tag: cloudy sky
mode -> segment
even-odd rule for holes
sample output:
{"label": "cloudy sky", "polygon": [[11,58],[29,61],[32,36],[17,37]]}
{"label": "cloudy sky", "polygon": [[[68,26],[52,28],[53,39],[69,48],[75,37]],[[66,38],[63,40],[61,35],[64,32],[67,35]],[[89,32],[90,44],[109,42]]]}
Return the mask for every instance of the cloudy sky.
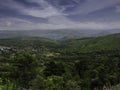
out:
{"label": "cloudy sky", "polygon": [[0,30],[24,30],[43,29],[84,29],[101,30],[116,29],[120,29],[120,0],[0,0]]}

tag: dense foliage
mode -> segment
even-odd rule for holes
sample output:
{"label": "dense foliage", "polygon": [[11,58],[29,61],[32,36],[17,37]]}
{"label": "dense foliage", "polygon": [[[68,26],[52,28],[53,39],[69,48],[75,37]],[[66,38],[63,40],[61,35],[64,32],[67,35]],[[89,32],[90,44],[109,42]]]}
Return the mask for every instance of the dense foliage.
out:
{"label": "dense foliage", "polygon": [[113,35],[102,37],[93,38],[79,39],[63,41],[59,41],[59,42],[46,39],[36,38],[24,38],[4,39],[0,40],[0,90],[106,90],[110,89],[115,90],[119,90],[120,88],[120,36],[119,34],[117,35]]}

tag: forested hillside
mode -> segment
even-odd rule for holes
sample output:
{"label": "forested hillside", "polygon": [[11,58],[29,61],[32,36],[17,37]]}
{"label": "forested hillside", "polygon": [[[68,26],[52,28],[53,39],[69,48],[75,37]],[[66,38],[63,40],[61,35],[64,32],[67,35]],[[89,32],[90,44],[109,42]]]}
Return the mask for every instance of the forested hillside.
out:
{"label": "forested hillside", "polygon": [[120,86],[120,34],[113,34],[115,35],[110,35],[101,37],[89,38],[73,39],[57,41],[47,39],[43,38],[39,38],[35,37],[31,38],[27,37],[22,38],[0,39],[0,90],[118,90],[120,89],[119,84]]}
{"label": "forested hillside", "polygon": [[110,35],[101,37],[93,38],[89,38],[77,39],[73,39],[65,41],[66,48],[64,49],[68,48],[69,50],[71,48],[77,50],[79,49],[81,52],[86,51],[86,52],[91,51],[106,50],[114,50],[112,49],[116,50],[120,49],[120,34],[113,34],[115,35]]}

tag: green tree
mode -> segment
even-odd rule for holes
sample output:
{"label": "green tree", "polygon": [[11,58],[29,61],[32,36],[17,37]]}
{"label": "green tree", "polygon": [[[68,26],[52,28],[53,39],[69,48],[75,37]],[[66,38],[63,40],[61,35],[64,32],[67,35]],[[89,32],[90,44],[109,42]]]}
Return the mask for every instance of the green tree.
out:
{"label": "green tree", "polygon": [[18,83],[16,84],[24,88],[28,89],[29,87],[30,81],[34,79],[35,78],[37,74],[36,70],[37,66],[36,64],[36,60],[31,54],[27,53],[23,53],[25,52],[21,53],[20,53],[15,56],[13,62],[14,69],[11,75],[12,79],[17,82],[14,83]]}
{"label": "green tree", "polygon": [[46,67],[44,71],[44,75],[47,76],[53,76],[51,75],[61,76],[65,71],[64,65],[61,63],[56,63],[53,61],[51,61],[45,65]]}

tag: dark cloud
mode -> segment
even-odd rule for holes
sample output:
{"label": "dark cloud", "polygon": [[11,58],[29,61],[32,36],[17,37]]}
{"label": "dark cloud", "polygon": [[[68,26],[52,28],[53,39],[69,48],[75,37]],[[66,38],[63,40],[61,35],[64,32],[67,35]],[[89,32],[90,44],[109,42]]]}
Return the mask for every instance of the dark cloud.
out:
{"label": "dark cloud", "polygon": [[0,13],[1,11],[0,15],[6,17],[12,17],[16,16],[20,14],[17,10],[13,10],[8,8],[2,8],[4,9],[0,9]]}
{"label": "dark cloud", "polygon": [[13,0],[15,1],[22,4],[27,7],[31,7],[29,8],[34,7],[41,7],[42,8],[39,4],[31,2],[28,2],[28,0]]}

